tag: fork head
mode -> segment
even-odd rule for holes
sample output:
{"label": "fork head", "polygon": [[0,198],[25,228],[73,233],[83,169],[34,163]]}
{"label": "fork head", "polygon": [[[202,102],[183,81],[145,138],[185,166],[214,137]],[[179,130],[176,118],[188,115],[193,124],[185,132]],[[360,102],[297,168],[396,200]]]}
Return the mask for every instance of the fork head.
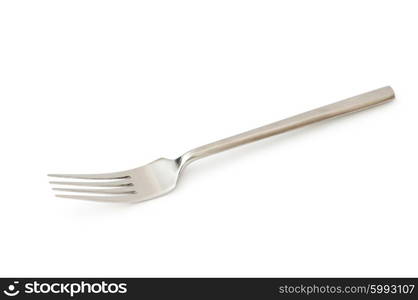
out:
{"label": "fork head", "polygon": [[77,179],[77,181],[70,181],[66,180],[60,181],[49,181],[52,185],[66,186],[53,188],[54,191],[63,192],[67,192],[64,194],[56,194],[57,197],[78,199],[85,200],[113,202],[138,202],[148,200],[166,194],[175,188],[181,168],[180,160],[174,160],[161,158],[146,165],[133,169],[121,172],[98,174],[50,174],[47,176],[69,179]]}

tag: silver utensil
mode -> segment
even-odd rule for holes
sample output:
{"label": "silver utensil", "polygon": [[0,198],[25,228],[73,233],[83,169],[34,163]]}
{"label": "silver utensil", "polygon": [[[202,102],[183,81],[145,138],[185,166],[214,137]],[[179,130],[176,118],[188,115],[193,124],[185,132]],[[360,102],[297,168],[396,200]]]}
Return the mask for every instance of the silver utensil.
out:
{"label": "silver utensil", "polygon": [[112,173],[98,174],[51,174],[47,176],[64,178],[81,179],[77,181],[51,181],[50,183],[55,185],[74,186],[62,188],[52,188],[56,191],[74,193],[72,194],[58,194],[57,197],[69,198],[98,201],[137,202],[154,198],[166,194],[175,188],[179,177],[186,166],[192,162],[207,156],[262,139],[313,123],[338,116],[366,109],[376,105],[382,104],[394,99],[395,95],[391,87],[388,86],[372,91],[325,106],[264,126],[233,136],[193,149],[175,159],[160,158],[146,165],[130,170]]}

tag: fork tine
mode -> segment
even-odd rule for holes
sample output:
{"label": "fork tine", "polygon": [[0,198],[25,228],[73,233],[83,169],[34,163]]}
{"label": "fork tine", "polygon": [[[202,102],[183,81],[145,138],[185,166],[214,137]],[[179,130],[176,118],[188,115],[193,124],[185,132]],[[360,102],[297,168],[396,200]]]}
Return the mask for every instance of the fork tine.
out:
{"label": "fork tine", "polygon": [[122,188],[102,189],[86,189],[66,188],[53,188],[53,190],[58,191],[70,192],[87,193],[109,194],[135,194],[135,190],[131,187],[124,187]]}
{"label": "fork tine", "polygon": [[75,179],[121,179],[130,178],[129,174],[126,172],[115,172],[117,173],[113,173],[93,174],[48,174],[49,177],[70,178]]}
{"label": "fork tine", "polygon": [[134,200],[134,196],[129,195],[123,196],[93,196],[75,195],[71,195],[55,194],[56,197],[73,199],[82,200],[94,201],[101,202],[129,202],[133,200]]}
{"label": "fork tine", "polygon": [[49,182],[50,184],[61,185],[86,186],[97,187],[115,187],[132,186],[133,184],[128,180],[119,180],[117,181],[107,181],[103,182],[101,181],[91,182],[87,182],[79,181],[81,182],[67,181],[51,181]]}

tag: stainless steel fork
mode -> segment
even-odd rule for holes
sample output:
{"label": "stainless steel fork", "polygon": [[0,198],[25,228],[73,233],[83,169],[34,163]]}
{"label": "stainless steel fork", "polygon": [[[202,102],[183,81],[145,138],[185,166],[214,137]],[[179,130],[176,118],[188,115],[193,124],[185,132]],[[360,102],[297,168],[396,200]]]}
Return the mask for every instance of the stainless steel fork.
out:
{"label": "stainless steel fork", "polygon": [[96,174],[51,174],[47,176],[66,178],[79,179],[79,181],[50,181],[51,184],[65,186],[75,186],[79,188],[52,188],[56,191],[69,192],[73,194],[58,194],[57,197],[72,198],[77,199],[99,201],[136,202],[147,200],[166,194],[175,188],[179,177],[186,166],[192,162],[204,157],[242,145],[262,139],[323,120],[361,110],[393,100],[395,96],[391,87],[388,86],[325,106],[264,126],[230,137],[193,149],[175,159],[160,158],[146,165],[133,169],[114,173]]}

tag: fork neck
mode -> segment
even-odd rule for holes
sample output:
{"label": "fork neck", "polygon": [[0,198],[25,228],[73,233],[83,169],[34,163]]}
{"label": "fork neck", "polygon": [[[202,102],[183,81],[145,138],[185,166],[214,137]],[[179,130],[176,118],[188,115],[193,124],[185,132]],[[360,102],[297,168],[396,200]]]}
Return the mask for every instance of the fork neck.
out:
{"label": "fork neck", "polygon": [[193,150],[182,155],[176,159],[175,160],[179,168],[180,172],[188,165],[192,162],[198,159],[199,157],[194,154]]}
{"label": "fork neck", "polygon": [[202,146],[191,150],[178,157],[175,161],[178,165],[181,172],[187,165],[197,160],[208,156],[220,152],[245,144],[251,141],[251,138],[246,137],[246,140],[239,137],[245,134],[247,136],[247,132],[243,134],[234,136],[224,139],[208,144]]}

